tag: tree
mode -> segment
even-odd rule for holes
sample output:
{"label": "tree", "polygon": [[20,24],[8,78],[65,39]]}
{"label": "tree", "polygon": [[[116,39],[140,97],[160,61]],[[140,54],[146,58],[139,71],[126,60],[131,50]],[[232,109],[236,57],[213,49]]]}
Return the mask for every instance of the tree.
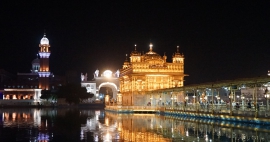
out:
{"label": "tree", "polygon": [[66,98],[66,101],[70,104],[75,103],[73,104],[77,104],[81,102],[81,100],[86,99],[93,97],[93,95],[89,95],[89,93],[87,93],[85,88],[82,88],[80,84],[77,84],[71,83],[60,87],[57,93],[58,98]]}
{"label": "tree", "polygon": [[44,99],[47,101],[51,99],[52,100],[56,100],[57,98],[56,94],[54,94],[56,93],[50,90],[42,90],[41,93],[41,97],[39,98]]}
{"label": "tree", "polygon": [[51,97],[51,91],[49,90],[42,90],[41,93],[41,97],[39,98],[44,99],[46,99],[48,101]]}

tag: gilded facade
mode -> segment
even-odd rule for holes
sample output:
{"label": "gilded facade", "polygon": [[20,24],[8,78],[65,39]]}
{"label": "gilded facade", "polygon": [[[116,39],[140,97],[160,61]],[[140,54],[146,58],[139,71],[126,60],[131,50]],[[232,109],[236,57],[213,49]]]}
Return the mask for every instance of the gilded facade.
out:
{"label": "gilded facade", "polygon": [[180,53],[178,45],[176,51],[172,56],[172,62],[167,62],[167,57],[165,54],[161,56],[157,53],[153,51],[153,46],[151,43],[149,46],[149,51],[145,53],[137,52],[135,44],[135,50],[131,52],[130,56],[128,61],[128,57],[126,54],[126,59],[120,72],[120,92],[122,96],[122,105],[143,105],[147,104],[148,100],[146,95],[144,95],[146,91],[149,91],[169,88],[180,87],[184,85],[184,76],[186,76],[184,73],[184,55]]}

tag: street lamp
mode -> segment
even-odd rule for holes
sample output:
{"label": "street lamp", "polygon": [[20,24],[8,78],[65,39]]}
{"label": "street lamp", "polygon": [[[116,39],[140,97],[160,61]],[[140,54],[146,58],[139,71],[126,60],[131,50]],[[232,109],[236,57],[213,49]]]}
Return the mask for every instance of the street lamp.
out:
{"label": "street lamp", "polygon": [[174,99],[175,105],[177,105],[177,98],[175,94]]}
{"label": "street lamp", "polygon": [[207,104],[207,102],[208,96],[205,96],[204,99]]}
{"label": "street lamp", "polygon": [[234,96],[232,92],[231,93],[229,96],[230,102],[230,115],[232,115],[232,101]]}
{"label": "street lamp", "polygon": [[245,101],[244,100],[245,98],[244,94],[242,94],[241,97],[242,103],[242,107],[244,111]]}
{"label": "street lamp", "polygon": [[265,90],[265,94],[264,92],[265,96],[265,97],[267,101],[266,103],[267,107],[267,111],[269,108],[269,100],[270,96],[267,88]]}
{"label": "street lamp", "polygon": [[162,101],[161,94],[159,99],[160,103],[160,107],[162,105]]}
{"label": "street lamp", "polygon": [[150,106],[152,106],[152,99],[153,99],[151,95],[150,97]]}
{"label": "street lamp", "polygon": [[218,96],[220,95],[216,96],[218,103],[216,104],[219,104],[220,96]]}
{"label": "street lamp", "polygon": [[188,95],[186,95],[185,99],[187,102],[189,98]]}
{"label": "street lamp", "polygon": [[171,95],[171,104],[173,108],[173,95]]}
{"label": "street lamp", "polygon": [[184,105],[185,108],[187,104],[188,103],[188,99],[189,99],[188,95],[186,94]]}

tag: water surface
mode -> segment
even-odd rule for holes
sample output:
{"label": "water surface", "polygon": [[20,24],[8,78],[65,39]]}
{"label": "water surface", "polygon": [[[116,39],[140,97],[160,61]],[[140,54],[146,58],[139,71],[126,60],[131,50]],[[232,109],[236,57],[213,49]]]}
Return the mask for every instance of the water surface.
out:
{"label": "water surface", "polygon": [[197,120],[193,118],[174,118],[167,116],[163,116],[152,114],[120,114],[109,112],[104,112],[104,110],[82,109],[16,109],[0,109],[0,141],[6,142],[11,141],[40,142],[81,142],[124,142],[124,141],[128,142],[132,141],[137,142],[176,142],[180,141],[191,142],[245,142],[265,142],[270,141],[270,126],[228,122],[218,122],[207,120]]}

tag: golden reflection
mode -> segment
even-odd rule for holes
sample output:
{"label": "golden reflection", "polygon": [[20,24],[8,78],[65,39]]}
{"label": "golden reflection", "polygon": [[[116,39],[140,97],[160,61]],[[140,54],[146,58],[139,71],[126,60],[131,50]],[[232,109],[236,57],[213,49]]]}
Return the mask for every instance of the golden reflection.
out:
{"label": "golden reflection", "polygon": [[12,119],[15,120],[16,118],[16,113],[12,113]]}
{"label": "golden reflection", "polygon": [[21,111],[15,112],[14,112],[11,110],[7,110],[3,112],[2,111],[3,116],[2,119],[4,127],[7,126],[9,127],[12,126],[22,125],[33,124],[37,126],[40,126],[41,118],[40,113],[35,113],[35,111],[25,111],[19,112]]}
{"label": "golden reflection", "polygon": [[108,126],[109,126],[109,119],[107,118],[105,118],[105,125]]}
{"label": "golden reflection", "polygon": [[[225,122],[221,123],[217,122],[211,122],[207,120],[201,119],[188,119],[180,118],[176,119],[172,117],[167,117],[156,115],[150,114],[119,114],[110,112],[106,112],[105,119],[109,121],[108,123],[111,124],[116,123],[116,127],[115,132],[111,132],[112,139],[115,139],[113,133],[119,133],[119,139],[126,141],[130,141],[134,142],[137,141],[142,142],[146,141],[150,142],[154,141],[158,142],[177,141],[218,141],[221,137],[233,140],[240,139],[243,141],[250,139],[258,134],[254,133],[253,127],[246,127],[233,124],[235,123]],[[270,130],[263,130],[261,133],[261,139],[265,139],[270,138],[268,134]],[[225,128],[225,125],[223,123],[227,124]],[[251,129],[247,131],[247,129]],[[233,132],[233,136],[231,135]]]}

